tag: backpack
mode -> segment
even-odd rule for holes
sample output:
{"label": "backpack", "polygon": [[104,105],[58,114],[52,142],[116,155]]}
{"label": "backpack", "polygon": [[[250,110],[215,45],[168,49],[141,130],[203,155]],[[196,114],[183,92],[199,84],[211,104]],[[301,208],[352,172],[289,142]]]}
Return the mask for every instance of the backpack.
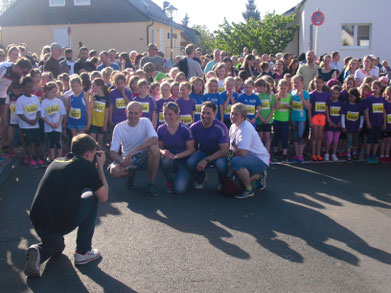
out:
{"label": "backpack", "polygon": [[245,189],[242,183],[238,177],[235,173],[236,172],[232,172],[224,181],[222,185],[221,191],[223,195],[228,196],[233,196],[239,194],[241,194],[244,190]]}
{"label": "backpack", "polygon": [[179,70],[185,74],[187,78],[188,74],[188,67],[187,58],[185,58],[187,57],[183,58],[178,62],[178,66]]}

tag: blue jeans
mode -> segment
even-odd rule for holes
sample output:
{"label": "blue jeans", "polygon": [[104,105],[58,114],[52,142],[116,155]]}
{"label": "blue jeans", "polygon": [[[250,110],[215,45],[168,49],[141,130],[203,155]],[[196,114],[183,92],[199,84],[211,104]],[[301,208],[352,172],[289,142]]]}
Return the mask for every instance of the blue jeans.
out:
{"label": "blue jeans", "polygon": [[[178,194],[182,194],[186,192],[191,176],[190,172],[188,169],[186,162],[186,158],[174,160],[162,157],[160,161],[160,165],[165,176],[167,180],[173,182],[173,186],[174,192]],[[175,173],[175,178],[173,177]]]}
{"label": "blue jeans", "polygon": [[250,174],[250,176],[263,173],[268,167],[269,166],[262,161],[262,160],[255,156],[250,154],[245,155],[247,156],[236,156],[231,159],[232,166],[233,170],[237,171],[244,168],[248,170]]}
{"label": "blue jeans", "polygon": [[[208,156],[207,154],[201,151],[197,151],[191,155],[187,160],[187,164],[191,173],[195,179],[198,183],[202,183],[204,180],[206,175],[205,171],[197,171],[196,167],[198,163],[206,157]],[[228,159],[225,157],[221,157],[212,162],[215,166],[218,173],[220,184],[222,184],[227,175],[228,165]]]}
{"label": "blue jeans", "polygon": [[[91,245],[95,227],[95,222],[98,206],[98,200],[94,193],[90,191],[86,191],[81,195],[81,199],[79,209],[74,227],[74,228],[78,227],[76,252],[83,254],[92,249]],[[33,226],[42,242],[38,244],[42,263],[52,256],[61,254],[65,247],[63,233],[54,233],[50,231],[44,226]]]}
{"label": "blue jeans", "polygon": [[304,143],[303,136],[306,124],[306,121],[297,121],[291,120],[292,124],[293,136],[294,142],[298,142],[301,145],[305,144]]}
{"label": "blue jeans", "polygon": [[282,147],[283,149],[287,149],[288,147],[288,142],[289,126],[289,122],[284,122],[275,120],[273,124],[274,132],[272,143],[272,147],[278,147],[280,139],[281,139]]}

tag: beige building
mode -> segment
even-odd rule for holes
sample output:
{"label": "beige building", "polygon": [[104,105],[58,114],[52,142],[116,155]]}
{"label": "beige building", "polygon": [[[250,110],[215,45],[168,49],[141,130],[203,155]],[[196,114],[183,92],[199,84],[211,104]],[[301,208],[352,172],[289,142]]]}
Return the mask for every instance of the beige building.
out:
{"label": "beige building", "polygon": [[[150,0],[20,0],[16,0],[12,6],[0,16],[1,36],[1,44],[5,47],[9,44],[26,43],[29,51],[40,53],[43,46],[56,41],[65,47],[71,47],[76,53],[81,45],[99,51],[114,48],[120,51],[128,51],[135,50],[139,52],[145,51],[148,43],[156,43],[159,50],[164,52],[168,58],[170,54],[170,21],[160,7]],[[181,34],[184,28],[174,22],[173,29],[173,56],[180,54]]]}

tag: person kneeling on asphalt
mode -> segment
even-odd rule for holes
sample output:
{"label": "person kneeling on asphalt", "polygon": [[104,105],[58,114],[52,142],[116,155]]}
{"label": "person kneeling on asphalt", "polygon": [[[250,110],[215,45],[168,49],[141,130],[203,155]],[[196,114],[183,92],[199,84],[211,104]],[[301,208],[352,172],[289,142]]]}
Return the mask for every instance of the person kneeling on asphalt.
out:
{"label": "person kneeling on asphalt", "polygon": [[[158,196],[155,182],[158,170],[160,157],[160,151],[157,145],[158,141],[157,134],[151,122],[148,118],[142,117],[142,104],[136,101],[132,101],[127,106],[126,112],[127,120],[119,123],[114,128],[110,152],[110,156],[114,161],[109,167],[110,174],[116,178],[121,178],[127,176],[127,185],[128,189],[134,188],[134,179],[136,170],[144,170],[148,167],[150,182],[148,189],[148,196]],[[120,146],[122,146],[121,151],[121,155],[119,154]]]}
{"label": "person kneeling on asphalt", "polygon": [[243,199],[254,196],[254,192],[251,183],[252,181],[256,181],[257,189],[263,191],[266,187],[266,170],[269,165],[270,155],[264,146],[258,134],[252,124],[247,119],[247,107],[241,103],[235,103],[231,109],[231,120],[232,124],[229,131],[230,143],[230,150],[233,155],[231,162],[234,171],[244,186],[246,190],[241,194],[234,197],[238,199]]}
{"label": "person kneeling on asphalt", "polygon": [[93,138],[86,134],[79,134],[72,139],[71,146],[71,152],[64,157],[55,159],[48,167],[38,186],[31,208],[30,218],[35,229],[42,242],[29,247],[26,254],[26,264],[24,272],[27,276],[40,277],[40,264],[51,257],[62,253],[65,247],[63,236],[69,233],[78,226],[78,230],[76,242],[75,265],[82,265],[97,259],[101,256],[98,249],[92,249],[91,244],[94,231],[98,205],[98,201],[105,202],[108,198],[108,187],[103,168],[105,161],[105,153],[96,151],[97,143]]}
{"label": "person kneeling on asphalt", "polygon": [[198,150],[188,158],[187,164],[195,180],[194,188],[198,190],[203,190],[207,179],[205,169],[213,163],[215,166],[219,176],[219,185],[218,190],[220,189],[227,175],[228,163],[227,157],[229,146],[228,147],[229,141],[228,130],[225,124],[215,119],[217,112],[217,107],[212,101],[206,101],[201,106],[201,120],[192,124],[191,127],[195,141],[195,145]]}

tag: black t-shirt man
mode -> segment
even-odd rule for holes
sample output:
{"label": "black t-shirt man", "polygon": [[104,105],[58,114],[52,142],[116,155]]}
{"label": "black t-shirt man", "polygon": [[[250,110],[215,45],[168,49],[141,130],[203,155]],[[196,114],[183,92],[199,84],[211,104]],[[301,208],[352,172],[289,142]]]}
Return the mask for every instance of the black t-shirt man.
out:
{"label": "black t-shirt man", "polygon": [[30,218],[34,226],[44,227],[46,231],[64,235],[70,232],[75,228],[76,218],[80,205],[81,195],[86,188],[90,188],[94,192],[103,186],[102,180],[99,177],[98,171],[92,163],[82,157],[69,153],[64,158],[58,158],[50,164],[39,184],[31,207]]}
{"label": "black t-shirt man", "polygon": [[93,63],[88,61],[84,61],[80,59],[74,64],[74,73],[76,74],[80,74],[80,70],[84,69],[85,70],[88,72],[92,72],[92,71],[96,70],[96,69]]}

